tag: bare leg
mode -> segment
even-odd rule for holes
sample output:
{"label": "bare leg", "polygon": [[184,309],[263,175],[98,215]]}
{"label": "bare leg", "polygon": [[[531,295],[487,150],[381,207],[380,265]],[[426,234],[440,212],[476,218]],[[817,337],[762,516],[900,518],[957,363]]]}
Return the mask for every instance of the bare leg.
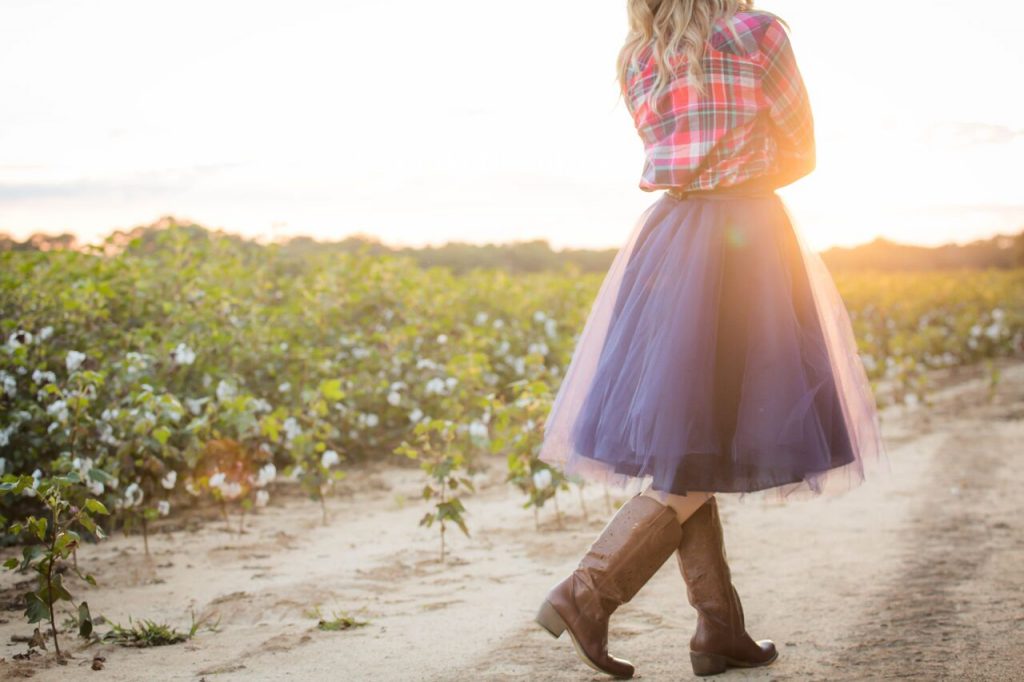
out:
{"label": "bare leg", "polygon": [[688,492],[686,496],[672,494],[654,490],[650,485],[644,490],[643,495],[650,497],[675,511],[680,524],[684,523],[688,518],[710,498],[715,494],[712,492],[702,492],[694,491]]}

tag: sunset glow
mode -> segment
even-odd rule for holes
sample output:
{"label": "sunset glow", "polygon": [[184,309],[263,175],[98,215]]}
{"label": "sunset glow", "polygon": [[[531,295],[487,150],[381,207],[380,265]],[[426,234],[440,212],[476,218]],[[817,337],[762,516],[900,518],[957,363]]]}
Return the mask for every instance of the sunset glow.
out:
{"label": "sunset glow", "polygon": [[[641,211],[659,196],[637,189],[643,151],[614,83],[614,60],[625,30],[624,3],[526,0],[511,5],[452,0],[439,2],[343,3],[303,0],[291,3],[177,1],[172,3],[38,1],[14,0],[0,6],[0,84],[6,97],[0,115],[0,231],[22,238],[34,232],[72,231],[87,241],[170,214],[258,238],[305,234],[331,240],[362,231],[389,243],[502,242],[542,237],[557,246],[618,247]],[[925,4],[866,0],[853,6],[815,0],[778,0],[761,4],[786,19],[811,97],[818,135],[818,169],[782,193],[811,245],[855,244],[879,237],[924,244],[969,240],[1024,228],[1024,199],[1015,162],[1024,158],[1024,95],[1008,76],[1024,63],[1024,47],[1016,35],[1024,9],[1008,0],[986,4],[984,15],[968,3],[939,0]]]}

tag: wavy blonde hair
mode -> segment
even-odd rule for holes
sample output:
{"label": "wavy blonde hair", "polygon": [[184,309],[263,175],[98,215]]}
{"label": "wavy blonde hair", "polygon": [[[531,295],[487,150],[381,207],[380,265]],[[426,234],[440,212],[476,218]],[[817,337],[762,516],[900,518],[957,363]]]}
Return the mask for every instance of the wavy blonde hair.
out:
{"label": "wavy blonde hair", "polygon": [[[721,17],[730,17],[739,11],[753,9],[754,0],[628,0],[627,6],[629,29],[625,43],[618,56],[617,63],[618,80],[621,92],[626,94],[629,69],[640,69],[639,55],[651,47],[657,77],[645,101],[651,106],[668,86],[673,76],[670,60],[681,53],[687,57],[689,77],[701,94],[706,94],[702,62],[705,46],[714,23]],[[739,40],[734,28],[730,25],[733,35]]]}

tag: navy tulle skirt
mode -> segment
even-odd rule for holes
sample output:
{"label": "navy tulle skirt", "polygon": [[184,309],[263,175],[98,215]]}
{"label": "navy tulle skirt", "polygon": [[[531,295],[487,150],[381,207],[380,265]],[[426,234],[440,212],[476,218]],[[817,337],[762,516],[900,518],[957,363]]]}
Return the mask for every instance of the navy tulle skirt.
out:
{"label": "navy tulle skirt", "polygon": [[697,193],[678,198],[667,192],[643,213],[603,281],[547,419],[540,459],[585,479],[623,485],[650,481],[655,490],[677,494],[698,491],[746,493],[761,491],[786,498],[841,492],[865,480],[865,465],[885,461],[874,399],[855,343],[848,314],[823,262],[800,238],[781,199],[772,191]]}

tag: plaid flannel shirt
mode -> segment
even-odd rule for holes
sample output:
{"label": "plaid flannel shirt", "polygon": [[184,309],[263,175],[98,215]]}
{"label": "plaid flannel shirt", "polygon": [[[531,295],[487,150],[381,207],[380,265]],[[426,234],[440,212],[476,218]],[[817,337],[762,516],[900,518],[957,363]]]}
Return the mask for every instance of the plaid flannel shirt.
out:
{"label": "plaid flannel shirt", "polygon": [[640,68],[628,71],[625,99],[645,148],[645,162],[639,187],[645,191],[674,188],[687,192],[736,185],[763,175],[775,187],[783,186],[812,171],[816,163],[812,112],[787,34],[777,18],[764,12],[746,11],[737,13],[731,20],[740,40],[733,36],[724,17],[715,24],[703,57],[707,95],[701,96],[688,82],[684,55],[671,62],[675,76],[653,109],[642,101],[653,86],[655,71],[649,48],[640,55]]}

